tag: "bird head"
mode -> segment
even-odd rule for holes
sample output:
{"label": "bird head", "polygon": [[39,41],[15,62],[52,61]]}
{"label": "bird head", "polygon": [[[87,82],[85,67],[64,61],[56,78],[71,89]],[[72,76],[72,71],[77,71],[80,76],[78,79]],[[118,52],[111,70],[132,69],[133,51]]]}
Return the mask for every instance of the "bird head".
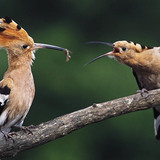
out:
{"label": "bird head", "polygon": [[94,59],[87,63],[88,64],[100,58],[107,56],[115,58],[115,59],[121,63],[122,63],[126,64],[130,66],[135,63],[139,63],[140,59],[142,59],[143,55],[145,55],[146,54],[142,54],[146,51],[153,48],[154,47],[149,47],[141,45],[140,44],[129,41],[118,41],[116,42],[112,44],[113,43],[99,42],[87,42],[90,43],[99,43],[107,45],[113,47],[113,51],[106,53]]}
{"label": "bird head", "polygon": [[16,23],[11,19],[9,17],[5,17],[0,19],[0,47],[3,48],[7,49],[9,55],[16,57],[22,55],[26,55],[32,59],[34,59],[34,51],[41,48],[45,48],[58,50],[66,52],[67,58],[68,61],[70,57],[69,52],[67,49],[52,45],[38,43],[34,43],[34,41],[22,27]]}

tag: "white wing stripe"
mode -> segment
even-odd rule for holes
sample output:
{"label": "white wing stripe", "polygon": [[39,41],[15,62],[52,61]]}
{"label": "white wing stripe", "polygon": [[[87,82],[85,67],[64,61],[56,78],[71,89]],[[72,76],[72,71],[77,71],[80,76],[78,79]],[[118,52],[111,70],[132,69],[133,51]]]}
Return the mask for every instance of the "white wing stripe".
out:
{"label": "white wing stripe", "polygon": [[5,101],[8,99],[9,95],[0,94],[0,106],[4,106],[5,105]]}

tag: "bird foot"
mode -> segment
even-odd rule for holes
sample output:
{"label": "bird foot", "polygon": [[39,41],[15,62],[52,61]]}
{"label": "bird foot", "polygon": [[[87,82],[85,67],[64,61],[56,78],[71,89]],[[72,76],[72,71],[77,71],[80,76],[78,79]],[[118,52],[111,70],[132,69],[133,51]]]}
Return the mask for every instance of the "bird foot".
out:
{"label": "bird foot", "polygon": [[137,90],[136,93],[140,93],[142,97],[145,96],[146,92],[148,95],[148,90],[145,88],[140,89],[142,90]]}
{"label": "bird foot", "polygon": [[[33,133],[30,129],[30,128],[34,128],[34,125],[26,126],[28,127],[24,126],[19,126],[15,125],[15,126],[12,127],[15,128],[16,128],[21,130],[25,132],[25,133],[29,132],[28,133],[33,135]],[[11,131],[11,133],[12,133],[12,132]]]}
{"label": "bird foot", "polygon": [[27,127],[25,126],[21,126],[20,129],[24,131],[25,133],[29,132],[28,133],[33,135],[33,132],[29,129],[33,127],[33,125],[32,125]]}
{"label": "bird foot", "polygon": [[13,135],[17,134],[14,132],[10,132],[10,133],[2,131],[0,131],[4,136],[4,137],[7,142],[10,138],[14,143],[15,141],[13,137]]}

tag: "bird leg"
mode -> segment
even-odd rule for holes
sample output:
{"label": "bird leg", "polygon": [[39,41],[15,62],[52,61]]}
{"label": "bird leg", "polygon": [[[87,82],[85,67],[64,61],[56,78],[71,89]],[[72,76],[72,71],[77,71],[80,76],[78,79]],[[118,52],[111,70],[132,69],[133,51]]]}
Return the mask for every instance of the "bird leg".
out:
{"label": "bird leg", "polygon": [[146,92],[148,95],[148,90],[145,88],[140,89],[142,90],[137,90],[136,93],[140,93],[142,97],[145,95]]}
{"label": "bird leg", "polygon": [[[13,131],[8,133],[9,132],[5,132],[0,129],[0,132],[4,135],[6,142],[9,138],[12,139],[13,142],[15,142],[14,137],[13,139],[13,135],[17,135],[17,133]],[[29,127],[14,125],[16,126],[11,127],[14,128],[16,128],[22,130],[26,133],[28,132],[30,132],[28,133],[33,135],[33,132],[28,128],[31,128],[35,126],[33,125],[27,126]]]}

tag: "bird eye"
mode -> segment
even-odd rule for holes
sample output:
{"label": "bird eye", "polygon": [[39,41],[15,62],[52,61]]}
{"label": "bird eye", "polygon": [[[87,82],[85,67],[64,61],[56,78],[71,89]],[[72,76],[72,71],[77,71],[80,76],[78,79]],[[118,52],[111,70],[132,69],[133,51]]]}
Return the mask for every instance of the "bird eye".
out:
{"label": "bird eye", "polygon": [[122,50],[125,51],[126,51],[126,47],[122,47]]}
{"label": "bird eye", "polygon": [[29,46],[27,45],[24,45],[22,46],[24,50],[25,49]]}

